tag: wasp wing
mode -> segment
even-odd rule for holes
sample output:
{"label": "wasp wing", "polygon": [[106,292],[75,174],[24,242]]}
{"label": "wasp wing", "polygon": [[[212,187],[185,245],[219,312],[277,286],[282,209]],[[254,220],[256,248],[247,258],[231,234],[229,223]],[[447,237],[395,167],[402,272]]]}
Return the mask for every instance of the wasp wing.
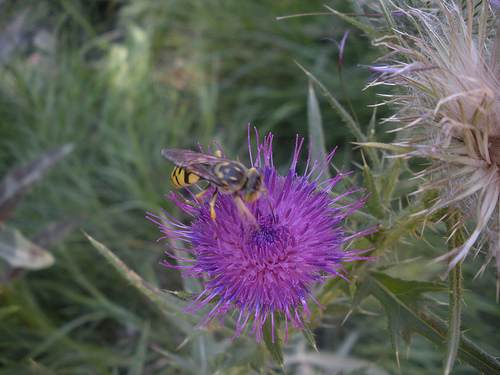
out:
{"label": "wasp wing", "polygon": [[226,161],[226,159],[200,153],[190,150],[175,148],[166,148],[161,151],[161,153],[169,162],[186,170],[187,172],[192,173],[198,176],[202,179],[214,184],[217,186],[224,182],[214,173],[213,167],[217,164]]}
{"label": "wasp wing", "polygon": [[201,163],[215,164],[227,160],[222,158],[204,154],[190,150],[178,148],[166,148],[161,151],[162,156],[164,156],[168,161],[177,166],[185,168],[191,165]]}

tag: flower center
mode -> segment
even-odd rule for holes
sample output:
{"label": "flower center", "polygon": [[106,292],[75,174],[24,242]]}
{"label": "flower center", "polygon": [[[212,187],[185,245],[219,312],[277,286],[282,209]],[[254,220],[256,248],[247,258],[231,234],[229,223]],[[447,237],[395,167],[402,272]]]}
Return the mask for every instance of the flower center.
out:
{"label": "flower center", "polygon": [[252,241],[254,245],[260,248],[264,248],[275,243],[280,241],[281,235],[285,227],[281,226],[275,227],[271,225],[260,225],[259,229],[255,229],[252,235]]}
{"label": "flower center", "polygon": [[261,217],[258,221],[258,228],[254,227],[249,237],[250,243],[251,246],[258,249],[264,250],[271,247],[274,247],[279,244],[285,244],[288,242],[290,235],[290,231],[288,227],[278,224],[274,218],[274,216],[269,215],[266,217]]}

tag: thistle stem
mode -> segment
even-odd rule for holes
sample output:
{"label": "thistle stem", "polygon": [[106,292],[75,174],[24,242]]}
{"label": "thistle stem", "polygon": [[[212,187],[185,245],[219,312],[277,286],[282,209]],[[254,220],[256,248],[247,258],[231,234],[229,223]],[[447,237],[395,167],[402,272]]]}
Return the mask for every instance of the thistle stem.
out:
{"label": "thistle stem", "polygon": [[[450,374],[457,356],[460,340],[461,312],[462,292],[462,272],[461,261],[449,272],[449,328],[447,340],[447,349],[444,361],[444,374]],[[447,230],[449,234],[449,239],[448,248],[450,252],[464,243],[464,238],[462,229],[454,230],[460,218],[460,214],[457,210],[455,214],[450,216],[447,222]]]}

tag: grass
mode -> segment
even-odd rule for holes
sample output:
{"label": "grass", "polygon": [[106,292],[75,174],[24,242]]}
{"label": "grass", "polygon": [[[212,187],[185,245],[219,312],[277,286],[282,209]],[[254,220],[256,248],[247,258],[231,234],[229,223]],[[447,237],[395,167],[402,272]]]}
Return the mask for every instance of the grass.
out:
{"label": "grass", "polygon": [[[277,16],[309,12],[325,12],[321,2],[281,1],[271,2],[197,1],[171,2],[152,0],[138,2],[28,1],[0,4],[0,29],[9,30],[23,42],[14,43],[7,32],[0,32],[1,41],[15,47],[11,53],[0,56],[0,176],[54,147],[73,142],[75,148],[29,194],[8,222],[30,237],[52,222],[82,215],[86,218],[80,228],[105,245],[144,280],[157,288],[169,290],[198,287],[172,270],[168,270],[158,264],[164,257],[164,245],[156,243],[158,229],[145,219],[145,212],[159,213],[161,207],[179,219],[182,214],[163,197],[172,189],[169,179],[171,168],[159,154],[164,147],[194,148],[218,143],[230,157],[238,158],[248,165],[246,146],[247,123],[257,127],[261,136],[271,131],[276,135],[277,164],[288,167],[296,134],[307,137],[308,79],[294,61],[305,67],[326,86],[345,107],[337,73],[338,52],[335,43],[325,38],[340,40],[348,25],[331,16],[310,16],[277,21]],[[133,374],[244,373],[278,371],[251,334],[227,343],[230,332],[193,328],[199,320],[154,305],[130,285],[98,254],[79,229],[74,231],[51,249],[57,264],[5,283],[0,290],[0,374]],[[348,356],[376,363],[388,373],[398,373],[397,363],[381,316],[365,315],[364,311],[384,313],[379,305],[370,299],[342,326],[349,304],[337,291],[329,308],[332,317],[319,315],[315,334],[326,337],[324,346],[338,353],[343,346]],[[382,53],[370,47],[368,38],[352,29],[343,58],[343,78],[363,129],[367,128],[373,111],[366,105],[378,102],[371,92],[361,92],[369,74],[362,68]],[[463,325],[482,346],[498,352],[497,307],[494,302],[493,276],[487,275],[466,286],[468,310]],[[361,172],[352,163],[363,159],[348,142],[354,140],[338,113],[319,95],[327,149],[340,146],[333,163]],[[411,347],[409,358],[399,355],[405,374],[439,371],[441,356],[420,337]],[[420,240],[411,238],[397,246],[399,259],[424,255],[414,247]],[[409,264],[405,270],[416,276],[426,264],[422,262]],[[330,7],[349,12],[350,8],[340,0]],[[459,365],[456,373],[470,373],[470,367]],[[443,246],[439,232],[429,240]],[[347,348],[347,338],[354,339],[355,347]],[[292,338],[289,353],[300,338]],[[441,272],[431,268],[429,279]],[[473,275],[475,270],[465,268],[465,275]],[[386,259],[394,260],[395,254],[388,254]]]}

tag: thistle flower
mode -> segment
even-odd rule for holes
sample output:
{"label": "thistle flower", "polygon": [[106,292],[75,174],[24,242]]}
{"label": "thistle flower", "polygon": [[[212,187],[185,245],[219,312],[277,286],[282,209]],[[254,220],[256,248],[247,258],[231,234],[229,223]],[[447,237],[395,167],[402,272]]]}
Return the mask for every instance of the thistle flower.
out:
{"label": "thistle flower", "polygon": [[159,239],[177,239],[188,244],[188,249],[176,249],[167,243],[171,249],[190,252],[195,258],[181,259],[188,266],[173,266],[166,261],[162,264],[168,267],[184,269],[183,276],[203,278],[204,291],[190,300],[185,312],[195,311],[213,301],[218,301],[199,326],[205,326],[219,315],[223,325],[225,315],[234,308],[238,314],[235,338],[239,335],[249,320],[254,322],[251,332],[256,334],[258,342],[262,337],[262,328],[268,318],[274,328],[277,313],[281,313],[288,332],[288,322],[294,327],[304,329],[301,319],[304,315],[309,322],[308,298],[318,303],[311,294],[314,285],[327,279],[338,276],[345,279],[342,262],[371,258],[358,256],[364,251],[343,251],[342,245],[354,237],[373,232],[374,228],[346,237],[341,226],[342,219],[363,204],[365,197],[345,207],[332,207],[338,200],[357,191],[354,187],[334,200],[327,195],[336,183],[345,175],[339,174],[335,177],[319,184],[318,177],[310,183],[309,178],[316,169],[325,170],[333,155],[333,151],[323,160],[315,162],[310,171],[308,161],[304,177],[296,174],[296,166],[303,141],[297,138],[292,164],[286,176],[280,176],[273,165],[272,148],[273,135],[269,134],[257,148],[257,158],[252,164],[262,172],[267,196],[247,205],[255,220],[250,221],[238,212],[234,199],[229,195],[218,195],[216,203],[216,225],[211,218],[208,201],[197,202],[193,195],[188,200],[173,193],[168,197],[193,218],[191,224],[185,225],[166,213],[167,219],[150,214],[148,218],[159,225],[160,230],[166,235]]}
{"label": "thistle flower", "polygon": [[388,120],[406,124],[397,130],[410,129],[411,136],[397,145],[406,149],[400,154],[405,157],[423,157],[431,160],[432,164],[418,175],[428,181],[419,187],[419,192],[434,190],[439,196],[423,214],[432,213],[447,208],[446,219],[458,211],[463,215],[453,231],[465,226],[475,215],[475,226],[462,245],[435,260],[450,259],[447,272],[464,260],[475,244],[479,251],[488,244],[489,249],[485,261],[478,274],[482,274],[490,261],[496,257],[497,281],[500,268],[499,202],[500,184],[500,52],[498,20],[490,7],[490,1],[474,2],[470,0],[459,2],[440,0],[425,9],[400,9],[416,30],[415,35],[399,30],[393,35],[380,38],[375,43],[389,48],[393,51],[372,68],[379,76],[373,85],[382,84],[395,85],[403,88],[403,95],[392,95],[388,103],[400,105],[400,110]]}

